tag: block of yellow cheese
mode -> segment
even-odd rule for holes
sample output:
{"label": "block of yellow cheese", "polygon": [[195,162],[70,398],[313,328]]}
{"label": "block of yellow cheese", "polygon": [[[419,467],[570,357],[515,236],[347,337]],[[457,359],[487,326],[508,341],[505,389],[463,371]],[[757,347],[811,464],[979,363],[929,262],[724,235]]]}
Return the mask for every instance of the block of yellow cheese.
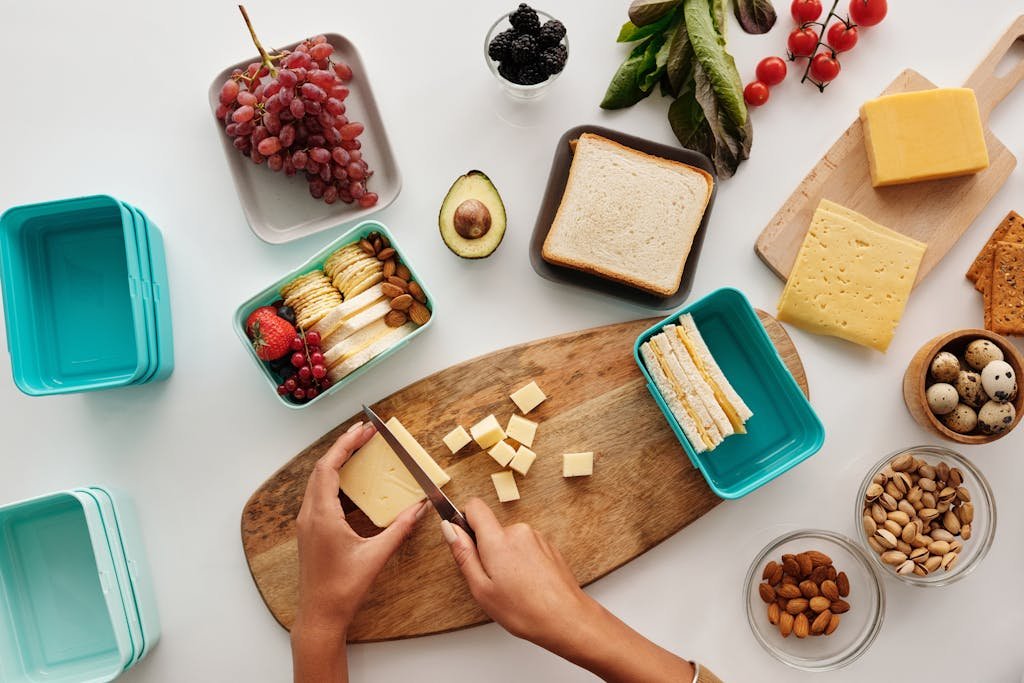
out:
{"label": "block of yellow cheese", "polygon": [[887,349],[913,286],[926,245],[875,223],[857,213],[823,200],[816,210],[779,303],[779,319],[815,333],[837,337],[882,351]]}
{"label": "block of yellow cheese", "polygon": [[459,425],[442,439],[453,455],[471,441],[471,438],[463,426]]}
{"label": "block of yellow cheese", "polygon": [[865,103],[860,111],[873,186],[878,187],[972,174],[988,167],[989,162],[980,115],[974,91],[968,88],[938,88],[927,90],[886,95]]}
{"label": "block of yellow cheese", "polygon": [[[339,471],[339,484],[341,489],[370,519],[377,527],[386,527],[407,507],[425,498],[425,494],[398,457],[380,434],[376,434],[354,454]],[[450,481],[450,477],[405,428],[395,416],[385,423],[404,446],[438,486],[443,486]]]}
{"label": "block of yellow cheese", "polygon": [[593,452],[580,452],[578,453],[569,453],[563,454],[563,477],[591,476],[593,471]]}
{"label": "block of yellow cheese", "polygon": [[470,432],[473,438],[481,448],[487,449],[505,438],[505,434],[493,413],[471,427]]}
{"label": "block of yellow cheese", "polygon": [[487,453],[502,467],[506,467],[512,460],[516,453],[515,449],[505,441],[498,441]]}
{"label": "block of yellow cheese", "polygon": [[535,381],[531,381],[530,383],[517,390],[510,395],[511,399],[524,414],[528,413],[547,398]]}
{"label": "block of yellow cheese", "polygon": [[503,503],[521,499],[512,471],[502,471],[491,475],[492,481],[496,491],[499,502]]}
{"label": "block of yellow cheese", "polygon": [[520,445],[509,465],[511,469],[517,472],[521,475],[526,476],[530,468],[537,457],[535,452],[525,446]]}
{"label": "block of yellow cheese", "polygon": [[507,426],[505,430],[507,436],[528,447],[532,445],[538,425],[537,423],[515,414],[512,414],[510,418]]}

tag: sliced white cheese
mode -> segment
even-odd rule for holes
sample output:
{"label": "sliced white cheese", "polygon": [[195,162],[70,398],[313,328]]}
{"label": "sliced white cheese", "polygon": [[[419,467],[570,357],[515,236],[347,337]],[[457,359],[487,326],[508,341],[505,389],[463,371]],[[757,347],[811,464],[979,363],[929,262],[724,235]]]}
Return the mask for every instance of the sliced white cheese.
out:
{"label": "sliced white cheese", "polygon": [[514,457],[509,463],[509,467],[525,477],[536,458],[536,453],[525,446],[521,445],[517,450]]}
{"label": "sliced white cheese", "polygon": [[532,446],[535,436],[538,424],[519,415],[513,414],[510,418],[507,426],[505,430],[507,436],[526,446]]}
{"label": "sliced white cheese", "polygon": [[582,452],[578,453],[567,453],[563,455],[563,477],[567,477],[590,476],[593,471],[593,452]]}
{"label": "sliced white cheese", "polygon": [[459,425],[443,438],[443,442],[453,454],[460,450],[472,440],[468,432],[460,425]]}
{"label": "sliced white cheese", "polygon": [[481,448],[488,449],[506,437],[506,435],[493,413],[471,427],[470,432],[473,438]]}
{"label": "sliced white cheese", "polygon": [[499,502],[503,503],[521,499],[512,471],[502,471],[491,475],[492,481],[496,491]]}
{"label": "sliced white cheese", "polygon": [[539,387],[535,380],[531,382],[510,395],[511,400],[515,403],[522,413],[527,414],[547,398],[543,391]]}
{"label": "sliced white cheese", "polygon": [[390,302],[384,297],[343,321],[332,333],[322,340],[321,347],[324,351],[325,358],[330,362],[332,357],[332,351],[343,341],[352,334],[377,320],[382,318],[391,310]]}
{"label": "sliced white cheese", "polygon": [[499,441],[487,452],[501,467],[507,467],[516,454],[516,450],[511,445],[504,441]]}

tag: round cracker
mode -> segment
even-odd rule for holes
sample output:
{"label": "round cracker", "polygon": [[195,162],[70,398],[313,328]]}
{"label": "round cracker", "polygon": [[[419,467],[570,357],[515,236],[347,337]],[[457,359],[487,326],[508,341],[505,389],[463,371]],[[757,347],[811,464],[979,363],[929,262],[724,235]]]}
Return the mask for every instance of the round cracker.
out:
{"label": "round cracker", "polygon": [[316,270],[295,278],[281,287],[280,292],[282,298],[286,297],[295,290],[304,286],[313,281],[318,277],[326,278],[321,270]]}
{"label": "round cracker", "polygon": [[382,270],[372,274],[362,281],[353,286],[346,296],[350,297],[355,296],[370,288],[384,279]]}

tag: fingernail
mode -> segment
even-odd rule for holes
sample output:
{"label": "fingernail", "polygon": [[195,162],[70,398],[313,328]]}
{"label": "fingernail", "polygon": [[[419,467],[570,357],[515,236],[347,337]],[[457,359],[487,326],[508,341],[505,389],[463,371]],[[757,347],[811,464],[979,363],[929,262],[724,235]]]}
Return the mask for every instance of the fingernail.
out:
{"label": "fingernail", "polygon": [[429,505],[429,501],[423,501],[420,506],[416,513],[416,519],[419,520],[424,516],[427,511]]}
{"label": "fingernail", "polygon": [[454,530],[453,525],[447,520],[441,520],[441,529],[444,539],[449,545],[453,544],[458,540],[458,536]]}
{"label": "fingernail", "polygon": [[362,421],[358,421],[354,423],[348,428],[348,429],[346,433],[349,433],[354,431],[362,427],[363,423]]}

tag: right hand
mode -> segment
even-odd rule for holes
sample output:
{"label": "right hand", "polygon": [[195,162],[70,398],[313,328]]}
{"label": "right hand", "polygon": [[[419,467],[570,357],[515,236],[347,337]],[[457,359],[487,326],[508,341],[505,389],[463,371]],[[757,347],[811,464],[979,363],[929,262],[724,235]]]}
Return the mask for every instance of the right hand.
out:
{"label": "right hand", "polygon": [[476,546],[462,529],[443,520],[442,530],[457,564],[467,582],[472,595],[488,615],[512,634],[554,651],[559,650],[567,634],[572,633],[582,620],[601,607],[583,592],[561,553],[538,532],[524,522],[503,527],[488,506],[477,497],[466,504],[465,514],[477,537]]}

